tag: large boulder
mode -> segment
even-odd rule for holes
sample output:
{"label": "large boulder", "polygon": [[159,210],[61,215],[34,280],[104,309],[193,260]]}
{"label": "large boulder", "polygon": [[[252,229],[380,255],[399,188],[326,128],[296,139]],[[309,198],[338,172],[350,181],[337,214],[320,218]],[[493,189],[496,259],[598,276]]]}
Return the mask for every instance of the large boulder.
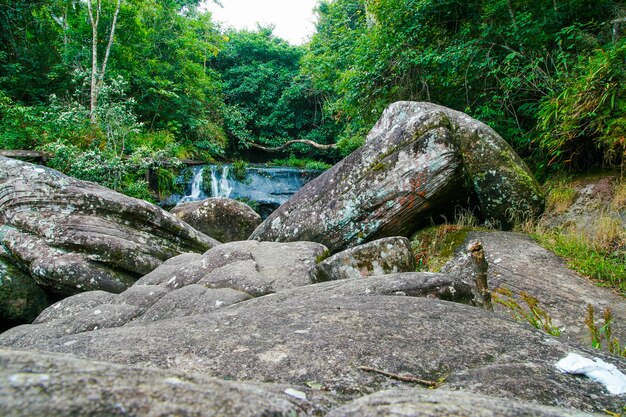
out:
{"label": "large boulder", "polygon": [[[289,384],[302,391],[307,387],[317,387],[355,398],[381,390],[396,388],[413,388],[422,379],[442,388],[531,402],[544,405],[575,408],[586,411],[620,411],[620,398],[608,393],[603,385],[589,379],[562,373],[554,364],[573,351],[589,358],[598,357],[624,371],[626,363],[623,359],[581,347],[575,347],[531,327],[468,305],[408,296],[412,292],[407,278],[403,274],[385,285],[386,276],[334,281],[286,290],[271,295],[243,301],[211,311],[205,309],[183,317],[172,317],[153,323],[129,319],[138,309],[128,312],[119,304],[102,305],[67,319],[63,318],[40,324],[16,327],[0,335],[0,345],[23,349],[72,354],[85,358],[108,361],[127,366],[138,366],[196,373],[224,379]],[[112,327],[97,319],[108,314]],[[420,275],[415,273],[415,287],[422,286]]]}
{"label": "large boulder", "polygon": [[250,237],[251,239],[287,241],[308,240],[324,244],[333,252],[379,238],[393,236],[407,236],[424,224],[443,215],[452,216],[456,205],[470,208],[475,200],[480,210],[479,215],[488,223],[506,228],[511,227],[515,220],[539,214],[543,209],[544,201],[538,184],[521,159],[497,133],[484,124],[462,113],[430,103],[398,102],[389,106],[367,137],[365,145],[305,186],[262,223]]}
{"label": "large boulder", "polygon": [[[481,241],[488,264],[487,278],[489,287],[493,292],[502,289],[511,291],[520,306],[530,311],[529,307],[520,295],[525,293],[537,299],[539,308],[549,315],[553,325],[560,329],[562,339],[585,346],[591,346],[591,336],[585,323],[589,304],[594,308],[597,327],[603,327],[602,314],[608,307],[612,312],[613,316],[612,328],[613,334],[618,340],[626,340],[626,303],[623,297],[608,289],[600,287],[568,268],[563,259],[541,247],[529,237],[517,233],[497,231],[474,231],[467,233],[453,252],[450,260],[441,268],[441,272],[453,275],[467,281],[472,281],[472,271],[466,248],[470,242]],[[505,316],[511,317],[515,312],[501,304],[495,303],[495,311]],[[506,301],[508,297],[500,295],[501,299]]]}
{"label": "large boulder", "polygon": [[8,253],[13,264],[28,272],[38,285],[57,296],[65,296],[83,291],[99,289],[118,293],[129,287],[141,276],[147,274],[167,259],[185,252],[202,252],[220,243],[195,230],[174,216],[147,202],[128,197],[96,184],[71,178],[51,169],[0,156],[0,244]]}
{"label": "large boulder", "polygon": [[247,238],[261,222],[261,216],[245,203],[235,200],[227,198],[219,198],[215,197],[199,201],[182,203],[172,209],[170,212],[196,229],[214,238],[223,243],[227,242],[247,240]]}

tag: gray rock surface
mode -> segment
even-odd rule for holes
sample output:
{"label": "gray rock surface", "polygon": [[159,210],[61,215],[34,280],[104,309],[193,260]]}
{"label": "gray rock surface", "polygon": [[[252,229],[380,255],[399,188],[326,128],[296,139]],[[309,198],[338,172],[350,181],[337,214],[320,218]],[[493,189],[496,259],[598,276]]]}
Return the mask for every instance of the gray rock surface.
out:
{"label": "gray rock surface", "polygon": [[119,293],[167,259],[184,252],[202,252],[220,243],[194,229],[174,216],[147,202],[131,198],[95,184],[71,178],[51,169],[0,156],[0,171],[4,174],[0,180],[0,244],[4,246],[14,264],[29,273],[35,281],[47,291],[64,296],[88,290],[98,289]]}
{"label": "gray rock surface", "polygon": [[[581,417],[593,415],[575,410],[543,406],[521,402],[505,398],[494,397],[459,391],[412,389],[401,390],[397,389],[380,392],[357,399],[353,402],[331,411],[326,417],[467,417],[534,417],[538,416],[549,417]],[[603,414],[592,414],[598,416]]]}
{"label": "gray rock surface", "polygon": [[245,203],[232,199],[215,197],[199,201],[182,203],[178,205],[171,210],[170,212],[196,229],[216,239],[221,242],[241,241],[246,239],[262,221],[261,216]]}
{"label": "gray rock surface", "polygon": [[[489,265],[488,274],[489,289],[507,288],[517,296],[524,291],[539,300],[539,306],[551,316],[553,322],[561,331],[561,339],[590,347],[591,338],[584,322],[587,312],[587,305],[591,304],[596,310],[596,318],[600,321],[603,312],[607,307],[611,309],[615,318],[612,326],[614,334],[619,340],[626,340],[626,303],[624,298],[610,290],[600,287],[568,268],[563,260],[540,246],[527,236],[515,233],[495,231],[491,232],[470,232],[463,243],[459,245],[452,259],[440,271],[469,281],[472,279],[469,274],[467,265],[468,261],[465,249],[468,243],[475,240],[482,242]],[[495,311],[505,316],[511,316],[511,310],[496,304]],[[605,324],[598,322],[599,327]],[[520,300],[521,306],[526,305]]]}
{"label": "gray rock surface", "polygon": [[[277,417],[320,416],[338,403],[332,395],[300,387],[294,388],[287,386],[223,381],[204,376],[171,371],[123,366],[79,359],[72,356],[0,349],[0,415],[7,417],[58,416],[192,416]],[[304,395],[306,399],[297,398]]]}
{"label": "gray rock surface", "polygon": [[313,283],[332,280],[354,278],[364,278],[369,276],[382,275],[401,272],[411,272],[415,270],[415,264],[409,241],[403,237],[392,237],[381,239],[351,248],[331,256],[318,263],[310,272]]}
{"label": "gray rock surface", "polygon": [[[226,379],[281,383],[300,386],[320,386],[354,398],[380,390],[415,385],[382,374],[409,374],[422,379],[443,380],[441,387],[556,406],[572,407],[587,411],[609,410],[617,412],[620,399],[608,394],[602,386],[588,379],[560,373],[554,364],[572,351],[588,357],[599,357],[625,371],[626,365],[624,359],[568,344],[530,327],[467,305],[416,297],[377,295],[365,284],[370,280],[384,281],[384,276],[365,279],[336,281],[297,288],[242,302],[207,313],[165,320],[150,324],[104,328],[73,334],[53,330],[52,323],[16,327],[0,335],[0,345],[11,347],[72,354],[96,360],[105,360],[124,365],[151,367],[198,373]],[[344,295],[350,282],[364,286],[360,295]],[[382,372],[366,371],[363,367],[374,368]],[[76,316],[74,322],[83,323]]]}
{"label": "gray rock surface", "polygon": [[544,202],[538,184],[521,159],[499,135],[486,125],[462,113],[429,103],[398,102],[389,106],[369,134],[365,145],[305,186],[270,216],[255,230],[250,239],[277,241],[309,240],[322,243],[334,252],[380,238],[392,236],[408,236],[433,217],[451,215],[456,205],[467,207],[471,195],[477,199],[481,214],[487,222],[506,228],[512,226],[512,217],[526,217],[541,214]]}

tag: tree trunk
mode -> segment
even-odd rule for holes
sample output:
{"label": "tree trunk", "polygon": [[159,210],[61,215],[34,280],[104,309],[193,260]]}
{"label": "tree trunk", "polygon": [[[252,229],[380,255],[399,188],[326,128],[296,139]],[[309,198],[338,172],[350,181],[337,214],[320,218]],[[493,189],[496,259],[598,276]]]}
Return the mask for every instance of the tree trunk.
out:
{"label": "tree trunk", "polygon": [[92,0],[87,0],[90,23],[92,28],[92,58],[90,92],[90,116],[91,122],[95,124],[97,122],[96,117],[97,104],[99,92],[105,77],[106,69],[111,49],[113,44],[117,20],[121,6],[121,0],[117,0],[116,6],[113,17],[109,34],[109,38],[102,63],[101,68],[98,70],[98,28],[101,12],[101,0],[97,0],[97,7],[95,17],[93,7]]}
{"label": "tree trunk", "polygon": [[92,61],[91,72],[90,95],[90,118],[92,123],[96,124],[97,93],[98,83],[97,84],[98,74],[98,59],[97,55],[98,33],[98,26],[100,15],[101,6],[99,0],[97,4],[97,9],[95,17],[92,4],[92,0],[87,0],[88,11],[90,22],[92,29]]}

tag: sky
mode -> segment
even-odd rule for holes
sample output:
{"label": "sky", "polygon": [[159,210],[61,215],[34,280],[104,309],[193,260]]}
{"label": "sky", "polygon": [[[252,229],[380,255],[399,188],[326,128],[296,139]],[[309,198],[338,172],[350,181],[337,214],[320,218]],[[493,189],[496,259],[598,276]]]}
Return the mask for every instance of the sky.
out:
{"label": "sky", "polygon": [[275,25],[274,34],[286,40],[295,45],[305,43],[314,32],[314,15],[313,10],[319,0],[219,0],[224,7],[220,7],[209,0],[205,4],[207,9],[212,12],[214,20],[224,23],[224,27],[233,27],[237,29],[256,29],[258,23],[265,26]]}

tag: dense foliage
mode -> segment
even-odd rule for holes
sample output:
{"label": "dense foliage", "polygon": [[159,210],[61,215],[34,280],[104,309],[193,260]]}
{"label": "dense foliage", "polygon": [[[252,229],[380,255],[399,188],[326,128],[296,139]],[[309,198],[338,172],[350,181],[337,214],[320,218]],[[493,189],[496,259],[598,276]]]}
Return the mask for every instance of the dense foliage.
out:
{"label": "dense foliage", "polygon": [[[623,1],[612,0],[529,1],[525,0],[319,0],[317,32],[306,46],[293,46],[274,36],[270,27],[250,31],[223,31],[199,6],[200,0],[0,0],[0,149],[41,149],[57,153],[51,164],[81,178],[92,179],[137,196],[144,196],[148,169],[158,174],[166,184],[173,175],[164,158],[242,159],[255,156],[251,143],[274,148],[292,139],[309,139],[321,144],[338,143],[343,155],[358,147],[383,109],[394,100],[427,100],[464,111],[491,125],[541,172],[548,168],[582,169],[601,164],[624,165],[626,144],[626,42],[620,34],[626,25]],[[297,144],[278,157],[288,161],[310,158],[331,161],[339,155]]]}
{"label": "dense foliage", "polygon": [[434,102],[466,112],[491,125],[525,156],[533,156],[537,167],[551,165],[581,168],[600,162],[624,163],[624,44],[618,33],[623,23],[623,2],[608,0],[570,0],[566,2],[514,0],[470,1],[446,0],[325,0],[320,3],[318,29],[303,60],[303,70],[327,99],[325,105],[326,115],[346,124],[342,138],[349,149],[359,145],[366,131],[388,103],[398,100],[422,100]]}

